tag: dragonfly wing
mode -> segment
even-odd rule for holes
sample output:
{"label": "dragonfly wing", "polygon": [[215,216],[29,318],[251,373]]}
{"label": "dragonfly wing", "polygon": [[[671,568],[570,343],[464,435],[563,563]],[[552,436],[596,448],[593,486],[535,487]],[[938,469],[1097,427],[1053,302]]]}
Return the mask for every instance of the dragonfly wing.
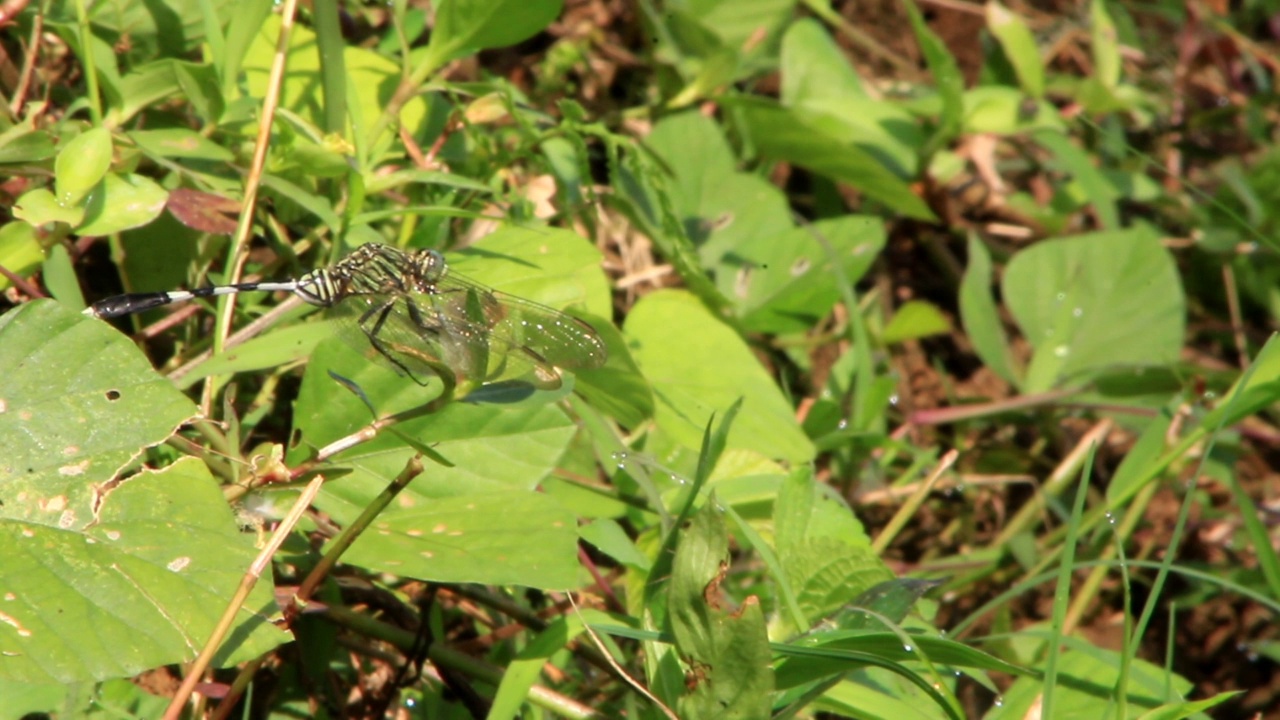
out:
{"label": "dragonfly wing", "polygon": [[415,295],[424,307],[428,305],[442,330],[441,341],[446,347],[446,353],[467,361],[473,377],[485,383],[507,380],[522,380],[544,389],[558,388],[562,380],[555,366],[535,349],[515,343],[501,325],[507,313],[496,294],[477,284],[459,285],[455,283],[447,288],[437,288],[434,293]]}
{"label": "dragonfly wing", "polygon": [[450,357],[445,353],[437,330],[418,321],[410,296],[390,294],[362,294],[348,296],[332,308],[331,313],[338,321],[339,335],[351,346],[365,351],[369,357],[409,377],[424,386],[430,378],[448,373],[456,378],[470,375],[470,366],[460,358]]}
{"label": "dragonfly wing", "polygon": [[[578,319],[543,305],[491,289],[458,274],[449,274],[437,282],[437,293],[453,304],[465,302],[473,310],[465,315],[468,321],[484,325],[491,339],[489,343],[510,350],[518,350],[554,367],[573,370],[598,368],[606,361],[606,350],[598,335],[590,326]],[[482,298],[478,303],[470,298]]]}

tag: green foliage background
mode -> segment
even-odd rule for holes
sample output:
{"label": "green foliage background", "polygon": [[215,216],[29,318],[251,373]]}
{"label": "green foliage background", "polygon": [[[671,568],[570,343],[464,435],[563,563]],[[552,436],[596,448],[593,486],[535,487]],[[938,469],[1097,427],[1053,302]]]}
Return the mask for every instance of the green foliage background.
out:
{"label": "green foliage background", "polygon": [[[19,11],[3,49],[35,73],[5,88],[0,154],[11,206],[0,220],[0,286],[13,306],[0,322],[0,715],[156,717],[165,701],[122,679],[192,661],[207,643],[216,651],[209,683],[260,687],[243,716],[382,715],[398,707],[425,717],[991,717],[1232,717],[1266,710],[1271,697],[1236,695],[1274,672],[1280,653],[1265,631],[1234,638],[1258,663],[1210,657],[1194,607],[1226,595],[1271,618],[1280,606],[1280,564],[1259,504],[1269,499],[1280,372],[1274,188],[1273,48],[1261,3],[1197,22],[1183,4],[1064,3],[1055,10],[971,4],[976,56],[931,3],[879,7],[770,0],[646,3],[473,0],[343,6],[319,0],[289,23],[290,2],[204,2],[31,3]],[[418,387],[334,336],[333,321],[297,303],[259,293],[108,324],[79,312],[104,294],[300,275],[369,242],[446,251],[451,271],[585,319],[608,345],[609,363],[568,376],[559,390]],[[213,633],[265,534],[317,473],[327,482],[224,634]],[[282,621],[280,605],[328,552],[342,553],[313,612]],[[1227,529],[1230,553],[1182,556],[1191,514]],[[428,468],[391,499],[386,490],[416,455]],[[1199,674],[1177,651],[1233,669],[1229,680]],[[396,675],[416,657],[440,672]],[[1120,617],[1097,644],[1098,617]],[[1229,62],[1198,52],[1230,46]],[[278,103],[263,145],[258,126]]]}

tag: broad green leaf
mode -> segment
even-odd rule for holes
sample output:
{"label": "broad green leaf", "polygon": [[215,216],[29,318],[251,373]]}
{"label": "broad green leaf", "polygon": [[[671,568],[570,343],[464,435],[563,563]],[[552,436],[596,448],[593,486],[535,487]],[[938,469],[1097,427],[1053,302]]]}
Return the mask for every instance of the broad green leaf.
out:
{"label": "broad green leaf", "polygon": [[113,150],[110,131],[100,127],[89,129],[69,141],[61,148],[55,161],[54,173],[57,203],[66,208],[70,208],[79,204],[106,175],[111,166]]}
{"label": "broad green leaf", "polygon": [[1024,91],[1033,98],[1040,99],[1044,94],[1044,69],[1037,43],[1025,21],[996,0],[988,0],[985,6],[987,24],[1013,68]]}
{"label": "broad green leaf", "polygon": [[[433,499],[419,504],[402,494],[398,508],[379,517],[343,556],[344,561],[377,571],[439,582],[470,582],[494,585],[514,584],[545,589],[566,589],[578,586],[577,533],[576,518],[550,496],[533,490],[508,489],[496,492]],[[442,468],[428,467],[426,474],[430,477]]]}
{"label": "broad green leaf", "polygon": [[[7,369],[0,377],[0,439],[6,450],[0,465],[0,485],[9,499],[28,492],[32,497],[51,499],[43,504],[48,508],[56,505],[82,512],[90,506],[91,485],[110,480],[145,447],[161,442],[197,413],[192,403],[152,370],[150,364],[129,339],[101,321],[92,320],[50,301],[35,301],[0,317],[0,367]],[[26,520],[48,511],[7,501],[0,509],[0,516]]]}
{"label": "broad green leaf", "polygon": [[264,174],[262,178],[263,187],[269,189],[302,208],[323,222],[334,234],[340,231],[340,221],[329,200],[284,178],[269,174]]}
{"label": "broad green leaf", "polygon": [[77,234],[87,237],[110,235],[148,224],[163,212],[168,193],[155,182],[146,176],[134,174],[120,175],[109,173],[98,186],[93,189],[86,201],[84,219],[75,229]]}
{"label": "broad green leaf", "polygon": [[[541,401],[514,405],[453,403],[438,412],[394,426],[394,432],[429,444],[456,467],[435,469],[402,494],[406,498],[418,492],[429,498],[517,488],[531,489],[554,468],[577,427],[552,403],[555,394],[539,393],[552,396]],[[418,408],[438,395],[439,387],[434,381],[425,389],[372,359],[372,349],[361,354],[336,338],[321,343],[310,359],[295,409],[295,435],[300,444],[292,448],[288,461],[297,464],[317,449],[365,426],[374,419],[363,402],[327,374],[332,371],[351,381],[365,395],[381,415]],[[413,452],[395,433],[388,432],[339,456],[339,462],[354,469],[351,475],[327,487],[319,505],[349,521],[351,509],[362,507],[400,471]],[[341,507],[331,504],[340,500],[351,505]]]}
{"label": "broad green leaf", "polygon": [[70,255],[65,246],[61,244],[56,244],[50,248],[42,269],[43,280],[52,297],[69,307],[84,307],[85,303]]}
{"label": "broad green leaf", "polygon": [[882,582],[860,594],[833,620],[836,626],[844,629],[861,630],[885,630],[885,620],[892,623],[902,623],[921,598],[929,591],[942,585],[942,580],[924,580],[909,578],[896,578]]}
{"label": "broad green leaf", "polygon": [[794,0],[700,0],[692,2],[672,3],[682,10],[684,17],[697,23],[719,39],[722,47],[741,50],[763,43],[762,38],[776,33],[792,15],[795,4]]}
{"label": "broad green leaf", "polygon": [[1034,351],[1023,388],[1026,393],[1043,392],[1065,383],[1079,385],[1098,371],[1117,366],[1157,366],[1177,361],[1185,329],[1185,302],[1175,263],[1153,232],[1130,230],[1043,241],[1016,254],[1007,267],[1003,281],[1003,297]]}
{"label": "broad green leaf", "polygon": [[742,122],[752,144],[759,153],[767,158],[792,162],[837,181],[847,183],[871,198],[904,215],[919,219],[931,219],[933,215],[926,205],[900,176],[885,167],[879,159],[842,138],[834,137],[820,128],[812,127],[797,113],[759,99],[740,98],[725,102]]}
{"label": "broad green leaf", "polygon": [[564,649],[585,630],[583,614],[590,613],[591,620],[600,621],[609,619],[606,614],[595,611],[587,610],[583,613],[563,615],[555,619],[523,648],[516,659],[511,662],[505,671],[486,720],[513,720],[518,717],[532,687],[541,675],[543,668],[558,653]]}
{"label": "broad green leaf", "polygon": [[236,0],[236,12],[230,13],[225,32],[226,38],[224,63],[218,67],[224,97],[229,101],[239,94],[242,65],[258,33],[270,16],[273,4],[272,0]]}
{"label": "broad green leaf", "polygon": [[[7,223],[0,227],[0,266],[21,277],[27,276],[41,264],[44,258],[44,253],[33,226],[25,221]],[[0,275],[0,291],[8,288],[10,283],[7,277]]]}
{"label": "broad green leaf", "polygon": [[439,62],[445,62],[486,49],[510,46],[525,40],[543,29],[560,14],[563,0],[446,0],[437,7],[436,24],[431,35],[429,51]]}
{"label": "broad green leaf", "polygon": [[679,707],[681,717],[768,718],[773,684],[770,651],[758,598],[748,597],[737,610],[725,605],[724,591],[719,587],[729,562],[727,526],[713,496],[693,517],[687,529],[681,531],[672,567],[672,576],[668,591],[668,614],[677,649],[691,667],[691,675]]}
{"label": "broad green leaf", "polygon": [[137,114],[167,98],[181,94],[183,89],[173,68],[178,64],[175,60],[165,59],[147,63],[131,71],[119,80],[119,102],[114,104],[107,118],[115,126],[123,125]]}
{"label": "broad green leaf", "polygon": [[1010,351],[1009,345],[992,292],[993,279],[991,257],[985,245],[976,237],[971,235],[967,243],[969,263],[961,282],[959,304],[962,321],[977,354],[992,371],[1011,384],[1020,385],[1020,372]]}
{"label": "broad green leaf", "polygon": [[195,132],[184,128],[167,128],[155,130],[141,130],[128,133],[128,137],[138,144],[145,151],[158,157],[194,159],[218,162],[230,162],[235,158],[234,154],[222,146]]}
{"label": "broad green leaf", "polygon": [[1046,101],[1029,99],[1020,89],[1006,86],[980,86],[964,92],[964,118],[963,131],[967,133],[990,133],[1000,135],[1011,135],[1039,129],[1062,131],[1064,126],[1054,107]]}
{"label": "broad green leaf", "polygon": [[[6,499],[0,524],[0,553],[7,559],[0,569],[0,582],[6,589],[5,622],[0,624],[0,645],[9,650],[0,656],[0,679],[33,683],[69,683],[130,676],[158,666],[194,660],[256,554],[251,536],[242,534],[215,481],[198,461],[187,458],[164,471],[140,473],[111,486],[91,485],[90,475],[76,478],[86,491],[68,495],[41,484],[20,492],[0,477]],[[215,659],[217,667],[256,657],[289,638],[269,621],[278,611],[268,582],[256,587]]]}
{"label": "broad green leaf", "polygon": [[303,360],[309,357],[321,341],[335,334],[335,329],[331,321],[302,323],[279,328],[235,346],[192,367],[189,372],[174,380],[180,387],[185,388],[207,377],[268,369]]}
{"label": "broad green leaf", "polygon": [[740,309],[744,325],[750,330],[768,333],[805,332],[826,317],[840,298],[840,283],[859,281],[879,256],[885,241],[885,230],[880,220],[871,216],[848,215],[814,223],[771,238],[755,235],[728,257],[716,281]]}
{"label": "broad green leaf", "polygon": [[884,330],[881,338],[884,343],[889,344],[922,338],[932,335],[943,334],[950,330],[950,323],[935,305],[921,300],[912,300],[899,307]]}
{"label": "broad green leaf", "polygon": [[767,242],[794,227],[785,197],[778,189],[760,177],[738,171],[736,159],[721,128],[708,118],[694,112],[686,112],[662,119],[645,142],[664,162],[671,172],[670,184],[666,189],[688,237],[698,249],[698,255],[704,268],[715,269],[724,262],[725,256],[745,244]]}
{"label": "broad green leaf", "polygon": [[924,138],[916,121],[898,105],[871,98],[844,54],[824,27],[813,19],[802,19],[790,25],[783,39],[781,56],[782,104],[802,117],[807,125],[820,129],[830,136],[847,140],[868,153],[879,158],[902,178],[916,175],[920,151]]}
{"label": "broad green leaf", "polygon": [[[892,574],[872,550],[870,539],[849,506],[824,486],[815,483],[811,472],[792,472],[779,488],[773,512],[777,554],[802,613],[811,623],[832,614],[861,593],[878,584],[892,579]],[[790,628],[794,632],[806,631],[808,627]]]}
{"label": "broad green leaf", "polygon": [[499,229],[466,249],[446,256],[450,270],[505,293],[543,304],[556,309],[579,308],[594,316],[607,317],[612,315],[607,281],[601,269],[601,254],[588,241],[575,233],[560,228],[507,226]]}
{"label": "broad green leaf", "polygon": [[50,132],[43,130],[31,130],[25,125],[16,125],[0,135],[0,165],[7,164],[30,163],[41,162],[55,156],[56,150]]}
{"label": "broad green leaf", "polygon": [[225,111],[225,102],[218,80],[215,67],[211,64],[175,61],[172,64],[174,78],[184,99],[189,102],[193,112],[207,125],[216,125]]}
{"label": "broad green leaf", "polygon": [[[43,684],[37,685],[29,682],[0,680],[0,716],[7,717],[24,718],[33,713],[55,713],[64,706],[71,689],[62,684]],[[157,711],[163,713],[163,706]]]}
{"label": "broad green leaf", "polygon": [[[323,127],[321,87],[322,79],[314,32],[305,27],[295,25],[291,32],[287,59],[289,71],[285,79],[281,101],[282,106],[299,114],[316,127]],[[371,117],[378,109],[386,106],[401,77],[401,67],[391,60],[367,49],[351,46],[345,49],[343,60],[347,74],[348,87],[352,96],[349,100],[349,114],[358,115],[362,112]],[[244,83],[251,97],[259,98],[265,95],[269,70],[275,54],[280,25],[279,16],[269,14],[260,25],[243,61]],[[417,132],[426,115],[427,103],[420,97],[415,97],[404,104],[399,116],[400,123],[411,133]],[[360,124],[352,123],[357,128],[367,132],[371,129],[362,120]]]}
{"label": "broad green leaf", "polygon": [[59,203],[52,192],[41,186],[28,191],[19,197],[13,208],[14,217],[22,220],[35,227],[41,227],[57,221],[73,226],[79,224],[85,213],[83,206],[65,207]]}
{"label": "broad green leaf", "polygon": [[828,313],[839,298],[839,275],[833,270],[838,262],[847,281],[853,282],[860,278],[874,261],[885,239],[881,223],[866,216],[847,216],[818,222],[812,225],[796,229],[782,192],[760,177],[739,171],[721,128],[697,113],[683,113],[660,121],[646,143],[671,169],[673,185],[669,192],[689,236],[697,244],[702,266],[711,271],[720,296],[730,300],[737,314],[749,329],[762,332],[803,332]]}
{"label": "broad green leaf", "polygon": [[739,336],[711,315],[694,297],[682,291],[660,291],[643,297],[628,316],[624,330],[634,357],[653,387],[658,400],[655,416],[658,428],[689,449],[700,447],[703,430],[712,414],[722,413],[739,398],[745,399],[743,408],[729,435],[729,448],[750,448],[767,457],[802,462],[813,457],[814,448],[797,423],[793,409]]}
{"label": "broad green leaf", "polygon": [[620,331],[598,318],[585,318],[595,328],[606,345],[609,359],[605,366],[597,369],[576,371],[575,391],[584,397],[597,409],[629,428],[635,428],[654,416],[655,400],[652,389],[640,371],[633,358]]}
{"label": "broad green leaf", "polygon": [[644,571],[652,566],[651,560],[637,549],[634,542],[617,522],[609,519],[599,519],[578,528],[582,539],[619,562]]}

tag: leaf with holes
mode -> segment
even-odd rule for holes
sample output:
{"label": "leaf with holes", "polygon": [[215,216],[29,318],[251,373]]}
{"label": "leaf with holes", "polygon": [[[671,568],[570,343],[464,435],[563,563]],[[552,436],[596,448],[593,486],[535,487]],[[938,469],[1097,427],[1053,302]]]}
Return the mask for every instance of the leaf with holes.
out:
{"label": "leaf with holes", "polygon": [[[250,536],[240,533],[215,481],[201,463],[188,458],[160,472],[145,472],[108,487],[96,486],[91,496],[60,497],[40,490],[13,497],[3,485],[5,518],[0,520],[0,586],[6,589],[0,615],[0,681],[40,684],[79,682],[129,676],[160,665],[192,661],[205,642],[255,554]],[[262,584],[251,596],[213,662],[220,667],[256,656],[289,639],[267,619],[277,611],[269,584]]]}
{"label": "leaf with holes", "polygon": [[[22,306],[0,318],[0,408],[0,509],[0,518],[56,524],[59,512],[81,512],[88,506],[93,485],[110,480],[144,448],[164,441],[178,426],[196,416],[196,408],[164,378],[159,376],[130,340],[101,321],[92,320],[47,300]],[[62,508],[52,516],[48,515],[54,507]],[[83,517],[68,520],[73,526]]]}

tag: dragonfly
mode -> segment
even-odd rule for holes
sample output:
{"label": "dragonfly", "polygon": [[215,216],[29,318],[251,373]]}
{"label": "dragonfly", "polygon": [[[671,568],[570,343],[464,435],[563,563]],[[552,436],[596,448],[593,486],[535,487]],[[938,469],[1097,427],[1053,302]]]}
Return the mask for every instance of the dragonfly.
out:
{"label": "dragonfly", "polygon": [[184,301],[249,291],[290,292],[311,305],[329,309],[349,343],[361,346],[364,342],[396,370],[424,386],[431,377],[438,377],[448,385],[463,383],[478,385],[514,379],[546,390],[561,386],[561,370],[587,370],[601,367],[607,360],[606,347],[594,329],[582,320],[537,303],[498,291],[451,271],[443,256],[435,250],[403,250],[380,243],[366,243],[334,264],[286,281],[241,283],[180,290],[123,294],[100,300],[83,312],[96,318],[113,318]]}

